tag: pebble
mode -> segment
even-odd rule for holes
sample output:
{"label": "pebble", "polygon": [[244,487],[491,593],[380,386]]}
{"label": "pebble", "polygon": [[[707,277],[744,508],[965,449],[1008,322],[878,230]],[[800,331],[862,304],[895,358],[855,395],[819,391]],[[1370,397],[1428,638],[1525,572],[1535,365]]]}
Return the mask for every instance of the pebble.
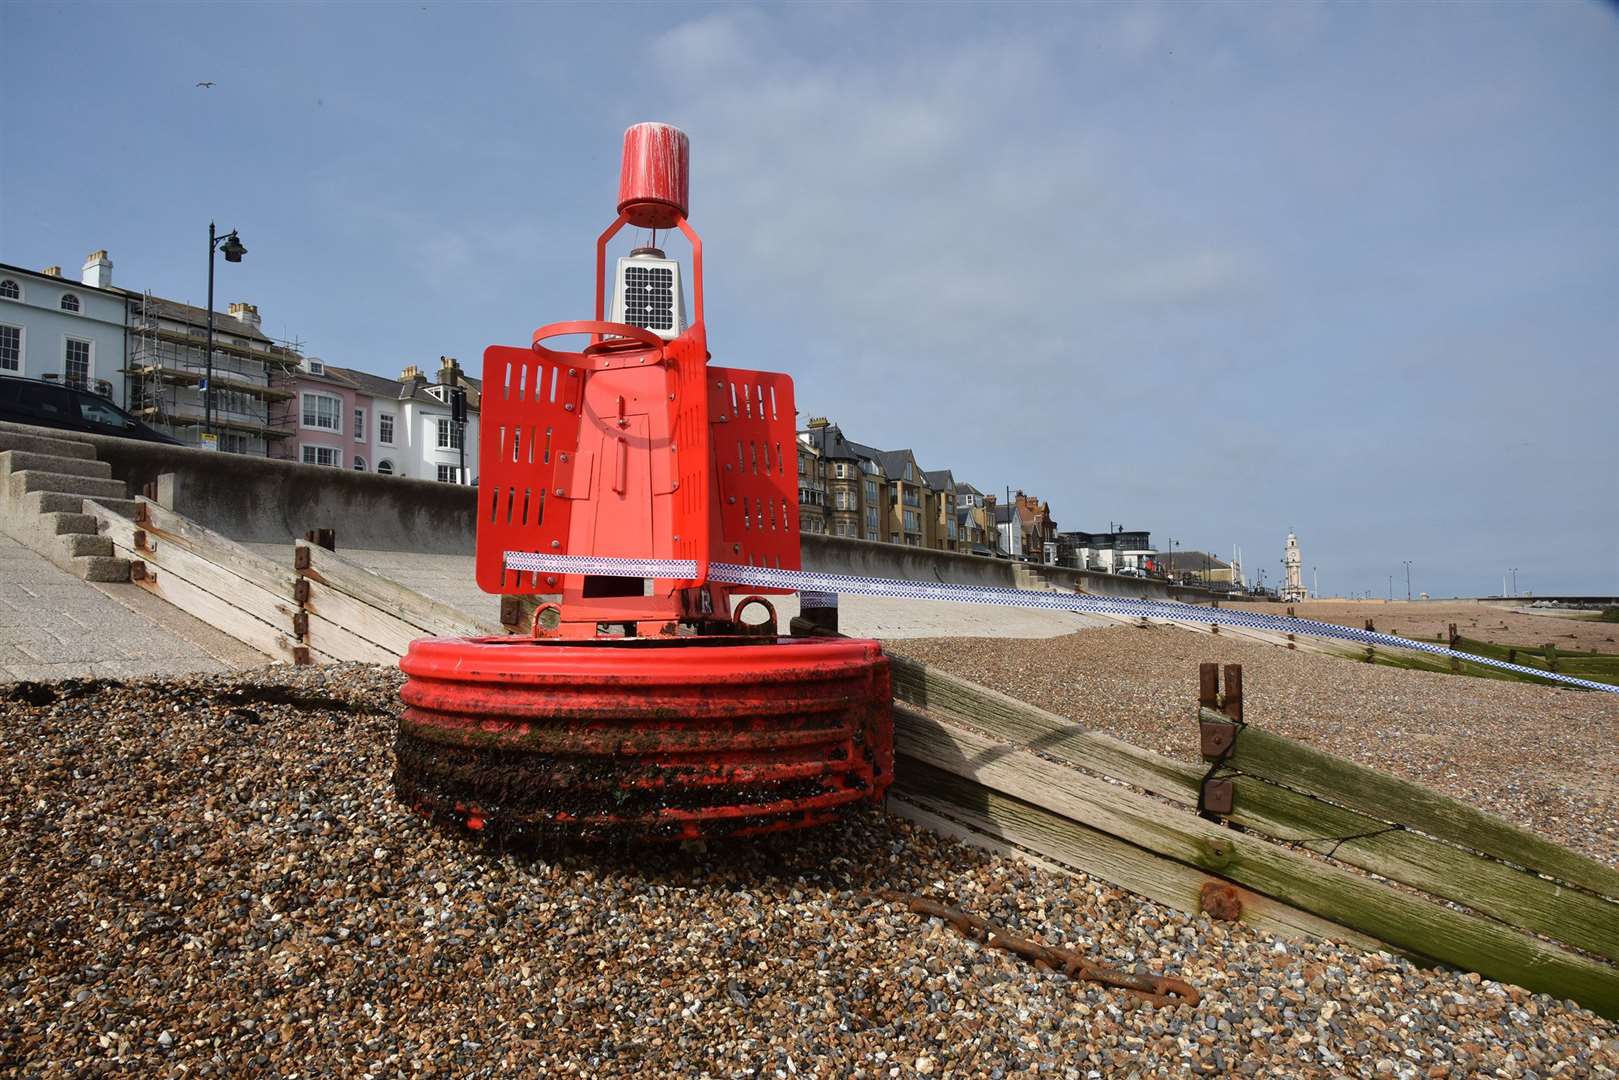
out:
{"label": "pebble", "polygon": [[[42,705],[0,696],[0,1073],[51,1076],[489,1077],[519,1075],[614,1077],[1038,1077],[1367,1076],[1384,1061],[1400,1075],[1619,1077],[1619,1027],[1564,1001],[1331,943],[1279,941],[1248,928],[1180,914],[1081,874],[1066,875],[967,848],[874,810],[816,831],[681,848],[494,851],[469,833],[433,827],[394,800],[391,778],[399,676],[389,669],[347,664],[126,684],[82,684]],[[928,895],[1112,966],[1188,979],[1205,995],[1199,1006],[1143,1007],[1129,994],[1047,972],[873,896],[883,888]],[[247,706],[260,722],[231,724],[231,711]]]}

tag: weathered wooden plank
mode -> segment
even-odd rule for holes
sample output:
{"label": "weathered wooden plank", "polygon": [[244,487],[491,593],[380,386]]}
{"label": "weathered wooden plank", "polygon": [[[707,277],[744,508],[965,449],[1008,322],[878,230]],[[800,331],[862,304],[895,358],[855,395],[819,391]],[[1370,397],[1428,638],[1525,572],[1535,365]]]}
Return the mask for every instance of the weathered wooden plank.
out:
{"label": "weathered wooden plank", "polygon": [[[1574,853],[1502,819],[1417,784],[1360,765],[1250,724],[1243,730],[1228,763],[1235,769],[1342,805],[1385,821],[1396,821],[1430,835],[1619,900],[1619,871]],[[1226,719],[1211,710],[1204,710],[1204,719]]]}
{"label": "weathered wooden plank", "polygon": [[1209,823],[1192,815],[1166,811],[1162,803],[1029,753],[900,707],[895,709],[896,751],[1178,861],[1233,880],[1286,903],[1359,930],[1394,945],[1503,981],[1571,998],[1610,1018],[1619,1018],[1619,970],[1491,921],[1382,885],[1367,878],[1254,837]]}
{"label": "weathered wooden plank", "polygon": [[[1199,912],[1201,889],[1210,881],[1228,884],[1225,879],[1210,875],[1034,805],[987,788],[907,756],[896,770],[895,791],[925,809],[932,807],[992,839],[1022,847],[1174,909],[1193,914]],[[1372,951],[1390,947],[1367,935],[1235,885],[1241,904],[1240,921],[1263,931],[1292,939],[1308,938],[1338,940]]]}
{"label": "weathered wooden plank", "polygon": [[1196,789],[1205,770],[1168,758],[1107,735],[1091,732],[1070,720],[975,683],[902,656],[890,655],[891,678],[896,699],[926,710],[959,717],[970,724],[1028,749],[1064,757],[1093,771],[1174,800],[1196,805]]}
{"label": "weathered wooden plank", "polygon": [[[1229,820],[1420,889],[1603,956],[1619,959],[1619,906],[1408,830],[1390,830],[1387,822],[1263,780],[1241,777],[1235,779],[1237,798]],[[1195,806],[1204,770],[1086,730],[1064,718],[919,663],[891,657],[896,698],[964,719],[968,724],[1022,746],[1130,784],[1188,806]]]}
{"label": "weathered wooden plank", "polygon": [[301,561],[307,552],[308,567],[302,571],[303,576],[346,594],[425,632],[416,636],[494,636],[505,632],[498,622],[482,620],[406,587],[325,549],[298,539],[295,543],[295,560]]}
{"label": "weathered wooden plank", "polygon": [[342,627],[352,635],[380,649],[391,658],[386,662],[394,662],[407,651],[411,641],[431,635],[419,628],[348,594],[333,588],[324,582],[310,579],[304,609],[313,616],[318,615],[325,621]]}
{"label": "weathered wooden plank", "polygon": [[[261,652],[273,660],[291,664],[297,662],[295,650],[298,643],[285,632],[166,569],[158,568],[155,572],[134,583],[207,624]],[[142,553],[114,545],[122,557],[134,559],[144,558]]]}
{"label": "weathered wooden plank", "polygon": [[[185,550],[271,593],[292,598],[296,576],[290,569],[283,567],[221,534],[205,528],[189,518],[143,498],[138,501],[145,507],[146,523],[138,524],[116,514],[111,517],[132,527],[163,537],[171,545]],[[98,518],[110,512],[98,506]]]}
{"label": "weathered wooden plank", "polygon": [[[102,534],[110,538],[123,557],[140,560],[153,570],[180,578],[284,633],[291,634],[298,605],[292,594],[293,578],[288,574],[284,583],[287,587],[285,593],[276,593],[194,552],[187,546],[174,540],[171,533],[153,528],[143,528],[98,506],[95,511]],[[141,533],[142,543],[136,544],[136,533]]]}
{"label": "weathered wooden plank", "polygon": [[312,613],[308,613],[306,640],[310,646],[332,661],[352,661],[393,666],[397,664],[398,655],[356,634],[348,627]]}

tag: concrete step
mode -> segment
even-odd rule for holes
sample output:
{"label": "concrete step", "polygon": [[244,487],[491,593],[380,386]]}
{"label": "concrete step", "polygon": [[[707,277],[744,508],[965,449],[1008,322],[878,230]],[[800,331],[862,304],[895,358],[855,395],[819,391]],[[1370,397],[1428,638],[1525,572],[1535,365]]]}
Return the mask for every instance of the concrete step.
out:
{"label": "concrete step", "polygon": [[73,441],[70,433],[46,434],[50,429],[36,429],[18,425],[5,424],[0,426],[0,451],[20,451],[80,459],[93,459],[97,456],[94,446],[88,443]]}
{"label": "concrete step", "polygon": [[93,515],[81,513],[67,513],[54,512],[38,516],[38,526],[47,536],[57,536],[75,534],[95,535],[97,531],[97,520]]}
{"label": "concrete step", "polygon": [[111,464],[91,458],[87,459],[17,450],[2,450],[0,454],[0,474],[19,472],[25,470],[35,470],[87,477],[111,478]]}
{"label": "concrete step", "polygon": [[72,571],[86,581],[113,582],[126,582],[130,580],[130,563],[128,559],[102,556],[79,556],[72,559]]}
{"label": "concrete step", "polygon": [[121,498],[96,498],[95,502],[110,511],[128,519],[134,520],[138,504],[137,500]]}
{"label": "concrete step", "polygon": [[37,515],[55,512],[77,514],[81,512],[83,507],[83,496],[47,491],[35,491],[24,495],[18,505],[21,513]]}
{"label": "concrete step", "polygon": [[56,543],[59,551],[64,557],[76,559],[85,556],[98,556],[111,557],[114,553],[113,543],[109,537],[94,534],[70,533],[56,536]]}
{"label": "concrete step", "polygon": [[9,478],[11,497],[16,500],[31,492],[54,492],[80,495],[95,498],[127,498],[126,486],[123,481],[28,469],[11,473]]}

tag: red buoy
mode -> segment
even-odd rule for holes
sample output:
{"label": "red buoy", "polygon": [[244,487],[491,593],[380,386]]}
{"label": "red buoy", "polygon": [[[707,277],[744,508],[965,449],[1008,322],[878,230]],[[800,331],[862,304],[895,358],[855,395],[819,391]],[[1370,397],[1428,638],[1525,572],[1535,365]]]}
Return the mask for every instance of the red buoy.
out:
{"label": "red buoy", "polygon": [[686,133],[671,125],[646,121],[632,126],[625,131],[621,169],[618,211],[626,216],[629,224],[639,228],[670,229],[689,214],[689,141]]}
{"label": "red buoy", "polygon": [[508,637],[477,639],[434,638],[415,641],[400,665],[409,678],[400,692],[407,706],[398,731],[398,788],[404,799],[425,812],[456,816],[475,829],[495,821],[505,833],[574,837],[605,833],[672,839],[753,834],[822,823],[851,803],[880,800],[892,774],[892,719],[889,662],[875,641],[834,638],[603,639],[576,641]]}
{"label": "red buoy", "polygon": [[[788,375],[710,365],[704,317],[702,239],[686,218],[689,141],[673,126],[648,123],[626,132],[618,219],[597,238],[595,318],[544,325],[523,346],[491,346],[484,355],[477,517],[477,580],[483,591],[535,606],[512,638],[416,639],[403,660],[405,709],[397,731],[395,788],[408,805],[490,836],[635,837],[680,840],[818,826],[851,807],[880,801],[891,780],[893,749],[890,667],[878,641],[779,635],[769,596],[790,588],[746,588],[709,579],[714,560],[789,572],[801,569],[794,398]],[[679,230],[691,245],[690,279],[677,261],[641,252],[619,261],[610,289],[624,322],[606,320],[607,244],[626,226]],[[605,560],[605,566],[544,572],[519,567],[547,554]],[[587,334],[594,340],[578,352],[545,345],[555,337]],[[690,280],[693,318],[685,321],[682,288]],[[762,607],[766,622],[744,622],[741,612]]]}

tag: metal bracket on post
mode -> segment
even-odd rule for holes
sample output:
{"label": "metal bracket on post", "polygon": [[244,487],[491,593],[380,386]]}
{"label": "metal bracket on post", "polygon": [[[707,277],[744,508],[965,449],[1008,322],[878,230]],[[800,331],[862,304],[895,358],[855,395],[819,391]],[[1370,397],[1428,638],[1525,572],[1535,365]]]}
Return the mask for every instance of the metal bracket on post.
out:
{"label": "metal bracket on post", "polygon": [[[1237,735],[1243,724],[1242,685],[1241,665],[1231,664],[1225,666],[1225,695],[1220,694],[1219,664],[1206,662],[1199,666],[1199,709],[1200,755],[1211,764],[1199,787],[1198,813],[1207,818],[1230,814],[1234,804],[1234,785],[1230,779],[1215,777],[1234,748]],[[1225,719],[1205,719],[1204,710],[1218,711]]]}

